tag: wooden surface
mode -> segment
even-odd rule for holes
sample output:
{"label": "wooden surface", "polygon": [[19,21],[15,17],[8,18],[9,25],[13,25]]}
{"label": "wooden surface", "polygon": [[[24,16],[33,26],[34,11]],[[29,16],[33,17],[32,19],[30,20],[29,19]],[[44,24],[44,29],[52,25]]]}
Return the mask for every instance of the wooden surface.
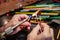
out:
{"label": "wooden surface", "polygon": [[36,2],[38,0],[10,0],[5,2],[1,2],[4,0],[0,0],[0,15],[4,14],[10,11],[14,11],[16,9],[20,8],[20,7],[28,5]]}

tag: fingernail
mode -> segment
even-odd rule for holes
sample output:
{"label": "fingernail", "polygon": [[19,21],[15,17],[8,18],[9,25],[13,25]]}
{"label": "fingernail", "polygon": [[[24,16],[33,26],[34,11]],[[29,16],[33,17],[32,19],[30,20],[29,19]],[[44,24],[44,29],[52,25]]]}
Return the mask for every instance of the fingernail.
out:
{"label": "fingernail", "polygon": [[28,30],[30,30],[30,27],[27,27]]}

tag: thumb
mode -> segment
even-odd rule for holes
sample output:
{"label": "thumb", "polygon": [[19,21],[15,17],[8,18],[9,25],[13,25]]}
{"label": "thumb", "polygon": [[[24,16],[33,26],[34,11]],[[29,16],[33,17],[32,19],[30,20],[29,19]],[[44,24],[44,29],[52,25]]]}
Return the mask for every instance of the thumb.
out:
{"label": "thumb", "polygon": [[44,28],[44,32],[49,32],[50,31],[50,27],[45,23],[41,23],[42,27]]}

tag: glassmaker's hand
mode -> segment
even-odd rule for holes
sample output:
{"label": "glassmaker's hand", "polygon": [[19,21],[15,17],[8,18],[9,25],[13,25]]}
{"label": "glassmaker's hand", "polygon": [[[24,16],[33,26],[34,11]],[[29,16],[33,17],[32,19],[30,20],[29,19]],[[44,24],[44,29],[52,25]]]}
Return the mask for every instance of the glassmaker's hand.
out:
{"label": "glassmaker's hand", "polygon": [[53,31],[46,23],[41,23],[41,26],[43,30],[40,34],[39,32],[40,28],[40,25],[37,25],[27,37],[27,40],[54,40]]}
{"label": "glassmaker's hand", "polygon": [[[7,22],[9,23],[4,27],[0,28],[1,29],[5,28],[3,29],[5,29],[11,26],[11,25],[15,25],[22,21],[23,19],[29,18],[27,15],[23,14],[16,14],[18,15],[14,15],[10,21],[11,22]],[[15,34],[22,29],[26,27],[30,29],[31,24],[27,21],[28,22],[23,23],[22,26],[17,27],[16,30],[11,34]],[[29,20],[30,19],[28,19],[28,20]]]}

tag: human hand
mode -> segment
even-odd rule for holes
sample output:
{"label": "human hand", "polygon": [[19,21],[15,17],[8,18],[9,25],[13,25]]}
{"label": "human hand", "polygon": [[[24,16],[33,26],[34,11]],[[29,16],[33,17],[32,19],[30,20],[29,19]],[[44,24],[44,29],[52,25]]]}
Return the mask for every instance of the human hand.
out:
{"label": "human hand", "polygon": [[53,31],[53,29],[49,27],[46,23],[41,23],[41,26],[43,31],[40,33],[39,34],[40,26],[39,24],[38,24],[27,37],[27,40],[54,40]]}
{"label": "human hand", "polygon": [[[6,27],[0,28],[1,29],[6,30],[5,29],[7,28],[12,26],[13,27],[12,25],[16,25],[17,24],[23,20],[30,17],[26,16],[28,15],[22,14],[16,14],[18,15],[14,15],[11,20],[7,23],[8,24],[4,26]],[[13,31],[12,35],[15,34],[24,28],[27,27],[27,29],[30,29],[31,24],[28,22],[30,20],[28,19],[29,20],[25,22],[20,26],[18,26],[14,32]],[[4,28],[4,29],[3,29],[3,28]]]}

